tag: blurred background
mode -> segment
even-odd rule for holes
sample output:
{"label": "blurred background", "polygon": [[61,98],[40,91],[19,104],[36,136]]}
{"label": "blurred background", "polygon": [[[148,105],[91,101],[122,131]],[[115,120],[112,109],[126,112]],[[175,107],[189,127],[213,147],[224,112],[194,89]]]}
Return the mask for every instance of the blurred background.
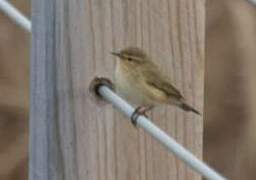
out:
{"label": "blurred background", "polygon": [[[255,179],[256,177],[256,104],[256,63],[256,7],[244,0],[216,0],[212,1],[208,0],[206,4],[206,63],[205,88],[204,159],[212,166],[230,179]],[[23,180],[28,179],[28,126],[29,104],[29,63],[30,35],[14,24],[0,12],[0,163],[0,179],[9,180]],[[30,0],[10,0],[16,7],[22,11],[25,15],[30,16]]]}
{"label": "blurred background", "polygon": [[[16,25],[0,11],[0,180],[24,180],[28,179],[28,129],[29,99],[29,61],[30,35],[22,29]],[[28,16],[30,15],[30,1],[26,0],[10,0],[15,6]]]}
{"label": "blurred background", "polygon": [[256,7],[244,0],[216,0],[212,1],[208,0],[206,11],[206,57],[205,102],[204,145],[204,157],[207,162],[229,178],[238,180],[256,179],[256,94],[256,87]]}

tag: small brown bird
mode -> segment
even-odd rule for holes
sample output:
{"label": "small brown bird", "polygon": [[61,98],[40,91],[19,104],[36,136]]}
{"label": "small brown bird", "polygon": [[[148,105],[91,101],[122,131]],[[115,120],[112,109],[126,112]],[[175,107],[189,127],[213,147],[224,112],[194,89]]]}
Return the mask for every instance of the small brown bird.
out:
{"label": "small brown bird", "polygon": [[[186,103],[185,100],[179,91],[172,85],[170,80],[160,71],[158,66],[154,64],[150,57],[141,49],[136,47],[129,47],[124,49],[119,52],[113,52],[111,53],[119,58],[117,62],[115,72],[115,86],[118,94],[125,99],[134,104],[138,106],[134,115],[143,114],[157,105],[164,104],[175,105],[181,108],[186,111],[190,111],[200,115],[200,113],[191,106]],[[133,115],[131,119],[135,121]]]}

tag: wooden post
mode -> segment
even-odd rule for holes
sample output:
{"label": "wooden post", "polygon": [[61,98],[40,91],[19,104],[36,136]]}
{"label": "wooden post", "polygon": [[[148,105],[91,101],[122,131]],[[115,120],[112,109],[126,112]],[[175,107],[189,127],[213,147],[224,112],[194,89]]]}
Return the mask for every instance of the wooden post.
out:
{"label": "wooden post", "polygon": [[[84,179],[96,180],[143,179],[147,180],[162,179],[200,179],[200,177],[172,155],[167,153],[164,148],[141,130],[138,130],[122,119],[124,117],[110,106],[98,106],[89,99],[88,89],[90,81],[96,76],[112,77],[114,66],[114,58],[108,53],[113,50],[118,50],[131,45],[141,47],[150,54],[170,77],[188,100],[203,112],[204,49],[204,4],[204,0],[195,1],[187,0],[177,1],[173,0],[159,1],[149,0],[145,1],[139,0],[122,1],[118,0],[79,0],[75,1],[63,0],[32,0],[32,52],[31,75],[31,105],[30,132],[30,180],[61,179],[73,180]],[[202,157],[202,118],[190,113],[186,113],[174,107],[161,107],[153,111],[150,115],[159,126],[165,130],[199,157]]]}

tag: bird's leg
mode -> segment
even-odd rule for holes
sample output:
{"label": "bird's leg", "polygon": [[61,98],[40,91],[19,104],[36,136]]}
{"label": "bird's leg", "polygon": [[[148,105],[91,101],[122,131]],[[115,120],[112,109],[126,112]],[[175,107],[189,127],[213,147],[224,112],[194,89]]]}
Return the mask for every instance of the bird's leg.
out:
{"label": "bird's leg", "polygon": [[131,117],[131,121],[132,123],[136,128],[137,124],[137,119],[140,115],[144,115],[146,118],[147,116],[145,113],[153,108],[153,106],[138,106],[132,114]]}

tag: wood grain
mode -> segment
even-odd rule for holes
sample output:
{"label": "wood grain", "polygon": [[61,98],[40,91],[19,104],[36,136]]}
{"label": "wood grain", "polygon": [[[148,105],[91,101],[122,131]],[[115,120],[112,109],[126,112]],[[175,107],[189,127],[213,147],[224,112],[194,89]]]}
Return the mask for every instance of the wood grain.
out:
{"label": "wood grain", "polygon": [[[129,180],[182,179],[200,179],[200,176],[193,172],[180,161],[172,155],[167,153],[155,140],[122,119],[125,118],[110,106],[98,106],[90,100],[88,93],[89,82],[97,75],[101,76],[112,77],[114,66],[114,59],[109,52],[113,50],[118,50],[130,45],[142,47],[150,54],[170,77],[191,104],[195,105],[202,113],[203,103],[204,54],[204,0],[183,0],[179,1],[173,0],[129,0],[84,0],[70,1],[66,0],[46,1],[34,0],[32,4],[33,32],[32,38],[31,109],[30,134],[30,179],[67,179],[114,180],[125,179]],[[150,115],[156,124],[165,130],[200,158],[202,154],[202,118],[190,113],[186,113],[173,107],[162,107],[157,109]]]}

